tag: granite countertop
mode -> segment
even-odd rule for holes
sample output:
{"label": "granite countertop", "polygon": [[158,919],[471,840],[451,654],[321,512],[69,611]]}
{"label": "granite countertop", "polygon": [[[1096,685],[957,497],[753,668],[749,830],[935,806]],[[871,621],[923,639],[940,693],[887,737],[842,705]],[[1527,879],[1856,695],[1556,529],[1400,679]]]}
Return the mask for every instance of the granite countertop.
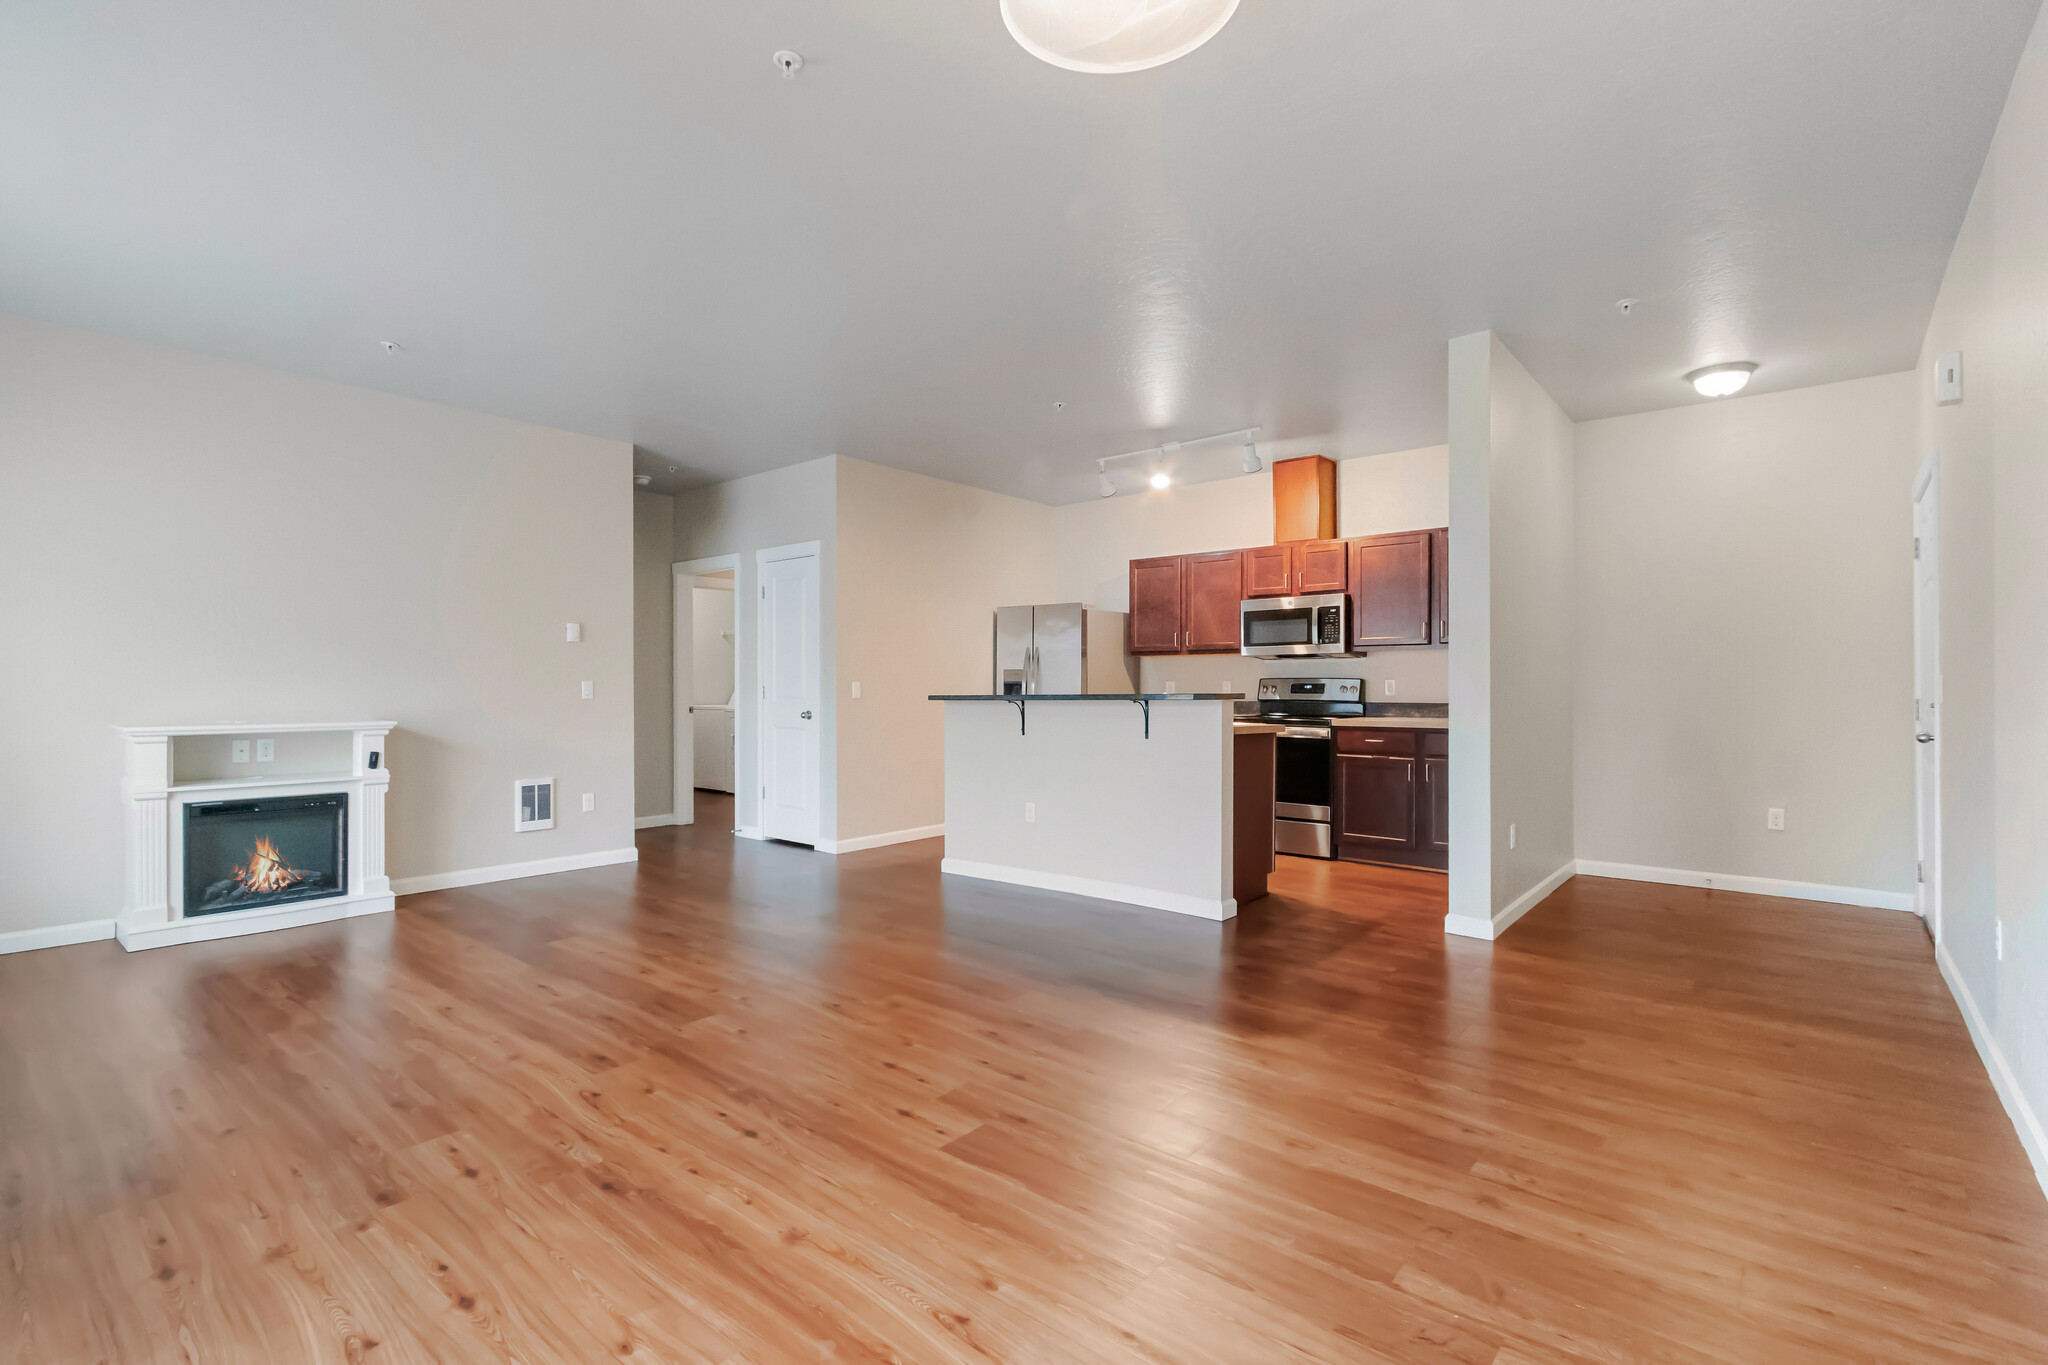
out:
{"label": "granite countertop", "polygon": [[943,701],[991,701],[1014,702],[1084,701],[1235,701],[1243,699],[1245,694],[1237,693],[1121,693],[1099,694],[1019,694],[978,693],[974,694],[932,694],[927,699]]}

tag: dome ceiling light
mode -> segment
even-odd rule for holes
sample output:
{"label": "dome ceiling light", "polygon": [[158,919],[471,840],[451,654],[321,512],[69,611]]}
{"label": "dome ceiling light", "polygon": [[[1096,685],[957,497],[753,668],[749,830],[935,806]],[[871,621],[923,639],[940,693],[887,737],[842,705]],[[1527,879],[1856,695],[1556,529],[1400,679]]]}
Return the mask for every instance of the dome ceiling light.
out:
{"label": "dome ceiling light", "polygon": [[1757,368],[1756,363],[1744,361],[1707,366],[1693,371],[1683,377],[1702,397],[1729,397],[1744,388]]}
{"label": "dome ceiling light", "polygon": [[1191,52],[1215,36],[1234,14],[1239,0],[1000,0],[1000,12],[1012,36],[1031,54],[1060,68],[1090,74],[1118,74],[1140,71],[1163,65]]}

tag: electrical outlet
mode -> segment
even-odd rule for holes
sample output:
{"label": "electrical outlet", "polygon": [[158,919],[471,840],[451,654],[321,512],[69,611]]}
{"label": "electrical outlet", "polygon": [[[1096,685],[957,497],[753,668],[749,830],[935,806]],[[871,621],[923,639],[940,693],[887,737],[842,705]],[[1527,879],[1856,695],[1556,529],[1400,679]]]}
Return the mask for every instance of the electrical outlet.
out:
{"label": "electrical outlet", "polygon": [[1508,846],[1510,850],[1515,849],[1517,841],[1517,824],[1511,823],[1508,828]]}
{"label": "electrical outlet", "polygon": [[1767,808],[1767,830],[1783,831],[1785,827],[1785,812],[1783,808]]}
{"label": "electrical outlet", "polygon": [[573,643],[581,642],[581,623],[571,622],[566,624],[566,642]]}
{"label": "electrical outlet", "polygon": [[582,794],[581,803],[583,812],[589,813],[594,811],[594,793],[587,792]]}
{"label": "electrical outlet", "polygon": [[1164,693],[1171,694],[1177,690],[1174,681],[1170,680],[1166,680],[1163,685],[1162,689]]}
{"label": "electrical outlet", "polygon": [[270,762],[275,760],[275,739],[265,738],[255,741],[255,756],[257,762]]}
{"label": "electrical outlet", "polygon": [[581,699],[587,700],[594,699],[594,683],[591,681],[583,681],[580,685],[580,691]]}
{"label": "electrical outlet", "polygon": [[1390,678],[1384,681],[1384,694],[1388,696],[1394,696],[1396,691],[1396,684],[1394,679]]}
{"label": "electrical outlet", "polygon": [[857,700],[862,697],[862,684],[858,681],[854,681],[850,683],[850,694],[851,698]]}
{"label": "electrical outlet", "polygon": [[1962,352],[1943,353],[1938,359],[1936,369],[1936,402],[1941,405],[1952,405],[1961,402],[1963,397],[1962,362]]}
{"label": "electrical outlet", "polygon": [[250,761],[250,742],[246,740],[231,740],[231,763],[246,763]]}
{"label": "electrical outlet", "polygon": [[1024,805],[1024,818],[1027,823],[1035,823],[1035,803],[1027,802]]}

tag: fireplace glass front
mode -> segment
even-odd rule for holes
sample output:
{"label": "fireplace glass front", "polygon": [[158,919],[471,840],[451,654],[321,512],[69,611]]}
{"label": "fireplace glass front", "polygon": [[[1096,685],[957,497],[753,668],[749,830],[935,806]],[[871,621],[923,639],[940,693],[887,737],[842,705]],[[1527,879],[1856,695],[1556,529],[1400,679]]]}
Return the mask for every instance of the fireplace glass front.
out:
{"label": "fireplace glass front", "polygon": [[191,916],[278,905],[342,894],[346,891],[347,793],[324,794],[185,804],[184,845],[184,915]]}

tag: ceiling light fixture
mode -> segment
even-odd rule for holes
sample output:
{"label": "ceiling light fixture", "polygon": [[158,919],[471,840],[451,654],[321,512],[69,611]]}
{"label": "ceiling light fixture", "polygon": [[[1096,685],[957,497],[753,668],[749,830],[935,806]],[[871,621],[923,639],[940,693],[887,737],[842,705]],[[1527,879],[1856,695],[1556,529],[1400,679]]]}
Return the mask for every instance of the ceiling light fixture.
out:
{"label": "ceiling light fixture", "polygon": [[645,488],[651,484],[652,476],[644,473],[636,473],[633,477],[634,484],[638,487]]}
{"label": "ceiling light fixture", "polygon": [[1185,445],[1199,445],[1229,440],[1242,440],[1245,452],[1243,467],[1246,473],[1257,473],[1262,467],[1252,440],[1263,428],[1256,426],[1197,438],[1186,442],[1168,441],[1155,446],[1101,458],[1096,461],[1098,473],[1098,493],[1105,498],[1114,497],[1118,491],[1107,467],[1116,462],[1144,460],[1156,468],[1147,481],[1154,489],[1164,489],[1173,483],[1173,476],[1166,466],[1169,458],[1177,456]]}
{"label": "ceiling light fixture", "polygon": [[1109,498],[1115,496],[1117,490],[1114,482],[1106,471],[1098,473],[1098,493],[1103,498]]}
{"label": "ceiling light fixture", "polygon": [[802,70],[804,63],[803,57],[794,51],[784,49],[774,53],[772,59],[773,63],[786,79],[794,79],[797,73]]}
{"label": "ceiling light fixture", "polygon": [[1165,470],[1159,470],[1151,475],[1149,481],[1150,486],[1156,490],[1162,490],[1170,486],[1172,481],[1170,476]]}
{"label": "ceiling light fixture", "polygon": [[1150,69],[1182,57],[1212,39],[1233,16],[1239,0],[1000,0],[1001,17],[1014,39],[1032,55],[1060,68],[1090,74],[1120,74]]}
{"label": "ceiling light fixture", "polygon": [[1244,474],[1258,474],[1263,468],[1263,463],[1257,452],[1256,444],[1249,439],[1244,442],[1242,467]]}
{"label": "ceiling light fixture", "polygon": [[1706,397],[1728,397],[1744,388],[1757,368],[1756,363],[1744,361],[1707,366],[1693,371],[1684,376],[1700,395]]}

